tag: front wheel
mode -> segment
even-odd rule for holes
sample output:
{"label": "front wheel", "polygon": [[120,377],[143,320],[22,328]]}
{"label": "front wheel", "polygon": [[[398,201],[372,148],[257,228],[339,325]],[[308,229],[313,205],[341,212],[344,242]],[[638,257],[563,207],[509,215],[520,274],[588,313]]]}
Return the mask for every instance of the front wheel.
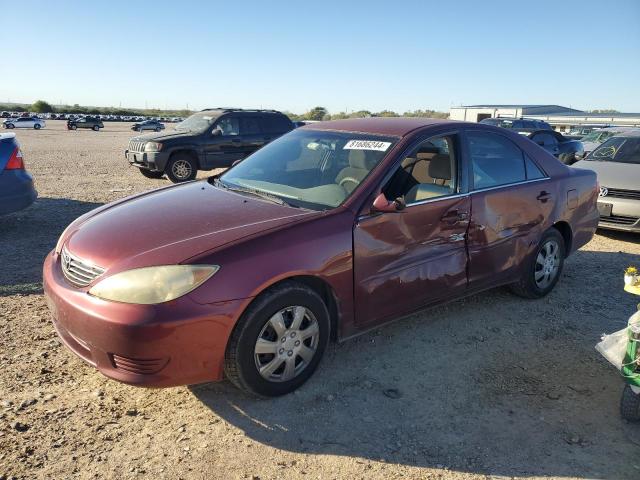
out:
{"label": "front wheel", "polygon": [[100,127],[98,125],[94,125],[92,128],[92,130],[97,131],[95,132],[99,131]]}
{"label": "front wheel", "polygon": [[6,128],[11,129],[15,128],[14,127],[14,125],[12,124],[8,124],[6,127]]}
{"label": "front wheel", "polygon": [[322,357],[330,336],[330,321],[327,307],[318,293],[306,286],[292,281],[287,281],[265,292],[252,303],[241,317],[232,334],[226,350],[224,371],[228,379],[241,389],[254,395],[270,397],[283,395],[291,392],[300,387],[314,372]]}
{"label": "front wheel", "polygon": [[34,124],[34,128],[35,130],[39,130],[41,127],[41,125],[39,124]]}
{"label": "front wheel", "polygon": [[189,181],[195,179],[197,172],[197,164],[194,158],[190,155],[186,153],[178,153],[173,155],[167,165],[165,172],[170,180],[174,183],[179,183]]}
{"label": "front wheel", "polygon": [[153,130],[156,132],[160,132],[161,130],[162,129],[158,127]]}
{"label": "front wheel", "polygon": [[71,125],[69,128],[72,130],[77,130],[77,126],[75,125]]}
{"label": "front wheel", "polygon": [[511,290],[518,295],[527,298],[540,298],[548,294],[553,289],[560,277],[564,263],[565,253],[565,244],[564,239],[557,229],[551,228],[544,233],[533,255],[526,260],[523,270],[523,275],[521,279],[510,286]]}
{"label": "front wheel", "polygon": [[626,420],[635,422],[640,421],[640,394],[636,394],[629,385],[626,385],[623,391],[620,407],[621,412],[621,416]]}

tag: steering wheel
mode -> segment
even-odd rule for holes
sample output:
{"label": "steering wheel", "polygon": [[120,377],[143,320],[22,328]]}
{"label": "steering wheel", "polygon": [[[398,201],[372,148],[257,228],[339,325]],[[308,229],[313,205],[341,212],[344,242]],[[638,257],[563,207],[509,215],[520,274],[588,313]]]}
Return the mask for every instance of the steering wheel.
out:
{"label": "steering wheel", "polygon": [[355,184],[354,190],[357,186],[358,186],[360,182],[354,178],[352,177],[344,177],[344,178],[340,180],[339,185],[340,186],[346,189],[347,188],[343,185],[346,183],[350,182],[354,184]]}

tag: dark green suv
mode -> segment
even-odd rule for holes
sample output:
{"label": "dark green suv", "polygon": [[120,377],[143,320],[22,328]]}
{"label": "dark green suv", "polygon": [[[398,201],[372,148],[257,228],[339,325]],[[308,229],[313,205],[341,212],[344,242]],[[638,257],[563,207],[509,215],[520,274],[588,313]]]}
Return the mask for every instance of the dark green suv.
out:
{"label": "dark green suv", "polygon": [[81,128],[91,129],[98,132],[101,128],[105,128],[101,120],[97,118],[91,117],[84,117],[82,118],[71,119],[67,121],[67,126],[68,130],[75,130]]}
{"label": "dark green suv", "polygon": [[276,138],[294,129],[294,125],[288,117],[282,113],[274,110],[248,110],[232,108],[217,108],[200,111],[176,125],[175,130],[154,133],[132,138],[124,154],[131,165],[139,168],[141,174],[148,178],[160,178],[165,174],[174,183],[188,181],[195,178],[198,170],[210,170],[222,167],[230,167],[236,160],[241,160]]}

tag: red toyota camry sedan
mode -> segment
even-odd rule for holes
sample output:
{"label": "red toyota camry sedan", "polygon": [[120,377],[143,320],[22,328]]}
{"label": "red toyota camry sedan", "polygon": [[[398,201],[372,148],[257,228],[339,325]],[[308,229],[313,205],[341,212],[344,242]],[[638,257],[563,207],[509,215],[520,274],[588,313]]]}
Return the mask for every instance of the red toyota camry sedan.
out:
{"label": "red toyota camry sedan", "polygon": [[77,219],[67,228],[44,263],[44,287],[56,329],[67,347],[108,377],[140,386],[170,386],[229,379],[245,391],[264,396],[284,395],[300,386],[313,374],[330,339],[340,341],[420,309],[501,285],[510,285],[515,293],[532,299],[544,296],[556,286],[566,257],[591,239],[598,224],[596,175],[591,171],[569,168],[525,137],[488,125],[421,119],[368,118],[318,123],[299,128],[264,147],[222,175],[152,191],[103,206]]}

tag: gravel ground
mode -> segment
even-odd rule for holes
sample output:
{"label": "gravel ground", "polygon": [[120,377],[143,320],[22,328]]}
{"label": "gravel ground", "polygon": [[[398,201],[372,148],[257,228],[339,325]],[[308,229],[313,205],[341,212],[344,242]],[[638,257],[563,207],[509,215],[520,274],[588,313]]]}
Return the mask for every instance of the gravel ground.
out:
{"label": "gravel ground", "polygon": [[129,125],[107,123],[104,131],[65,131],[64,122],[50,121],[42,131],[16,131],[27,165],[35,177],[40,199],[27,210],[0,219],[0,478],[250,478],[430,478],[465,479],[504,478],[580,478],[639,479],[640,475],[640,425],[623,422],[617,412],[623,381],[593,348],[602,333],[622,329],[638,300],[622,291],[622,268],[640,261],[639,236],[600,232],[593,241],[569,259],[562,278],[553,293],[543,300],[527,301],[497,289],[421,313],[345,343],[331,346],[314,377],[297,393],[270,401],[248,398],[226,383],[157,390],[138,389],[107,380],[60,345],[50,321],[40,285],[42,260],[67,224],[79,215],[103,203],[166,184],[167,180],[148,180],[127,164],[122,155],[131,134]]}

